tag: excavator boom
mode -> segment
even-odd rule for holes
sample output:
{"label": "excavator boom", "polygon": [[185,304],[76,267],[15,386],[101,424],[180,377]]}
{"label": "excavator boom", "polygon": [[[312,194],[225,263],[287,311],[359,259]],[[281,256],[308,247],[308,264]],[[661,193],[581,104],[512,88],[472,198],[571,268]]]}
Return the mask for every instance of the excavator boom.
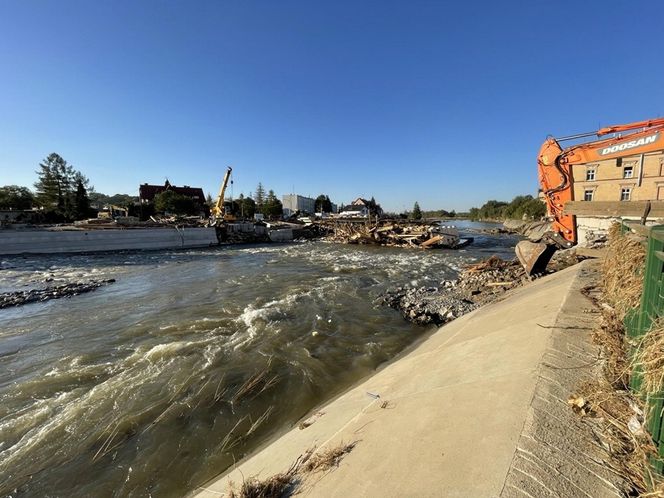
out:
{"label": "excavator boom", "polygon": [[[645,153],[664,150],[664,117],[621,125],[609,126],[592,133],[581,134],[559,139],[547,138],[541,147],[538,156],[538,173],[540,188],[547,206],[547,212],[552,224],[551,231],[546,233],[539,242],[521,241],[516,248],[517,257],[529,275],[542,272],[557,249],[571,247],[577,243],[576,222],[574,216],[564,213],[566,202],[573,200],[573,189],[572,166],[575,165]],[[630,133],[573,145],[563,149],[559,142],[592,136],[603,137],[610,133],[630,132]]]}

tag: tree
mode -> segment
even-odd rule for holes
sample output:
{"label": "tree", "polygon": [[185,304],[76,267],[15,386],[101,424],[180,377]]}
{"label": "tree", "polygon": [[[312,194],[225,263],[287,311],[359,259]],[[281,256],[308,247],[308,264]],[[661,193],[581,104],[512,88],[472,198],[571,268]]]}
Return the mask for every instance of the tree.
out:
{"label": "tree", "polygon": [[75,220],[85,219],[90,216],[90,202],[82,176],[80,173],[76,179],[76,189],[73,216]]}
{"label": "tree", "polygon": [[270,218],[274,218],[279,217],[283,214],[283,206],[280,200],[276,196],[273,190],[269,190],[268,194],[262,207],[261,212],[266,216]]}
{"label": "tree", "polygon": [[82,185],[86,198],[88,189],[93,190],[89,185],[89,181],[81,172],[76,170],[56,153],[52,153],[39,165],[38,180],[35,184],[37,201],[47,213],[52,213],[69,222],[77,217],[76,200],[78,185]]}
{"label": "tree", "polygon": [[233,214],[242,218],[249,219],[253,218],[256,211],[256,204],[251,195],[246,197],[241,193],[237,200],[233,200]]}
{"label": "tree", "polygon": [[155,210],[158,212],[168,213],[176,215],[188,215],[195,214],[196,210],[196,206],[191,198],[171,190],[166,190],[154,196],[154,202]]}
{"label": "tree", "polygon": [[373,196],[372,196],[368,203],[369,214],[370,216],[381,215],[382,213],[382,209],[380,205],[376,203],[376,202]]}
{"label": "tree", "polygon": [[411,214],[412,219],[418,220],[422,218],[422,213],[419,205],[417,201],[414,204],[412,213]]}
{"label": "tree", "polygon": [[332,204],[329,198],[329,196],[321,194],[316,198],[315,205],[315,211],[317,212],[328,213],[332,212]]}
{"label": "tree", "polygon": [[40,169],[36,172],[38,176],[38,181],[34,184],[36,189],[36,195],[38,203],[47,210],[52,210],[63,204],[63,186],[61,180],[61,172],[67,165],[63,158],[56,153],[51,153],[43,162],[38,165]]}
{"label": "tree", "polygon": [[265,194],[265,190],[261,182],[259,182],[254,195],[254,199],[258,209],[260,211],[266,199]]}
{"label": "tree", "polygon": [[0,209],[28,210],[32,208],[35,201],[33,194],[28,188],[15,185],[8,185],[0,188]]}

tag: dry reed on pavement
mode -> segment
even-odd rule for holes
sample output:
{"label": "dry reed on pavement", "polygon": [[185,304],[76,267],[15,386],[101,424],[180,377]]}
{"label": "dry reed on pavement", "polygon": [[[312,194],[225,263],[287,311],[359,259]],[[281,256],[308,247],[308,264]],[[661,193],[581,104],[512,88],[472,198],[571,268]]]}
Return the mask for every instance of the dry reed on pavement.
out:
{"label": "dry reed on pavement", "polygon": [[342,444],[319,453],[317,453],[310,457],[304,466],[304,469],[309,472],[325,471],[337,466],[343,457],[353,449],[356,444],[356,442],[348,444]]}
{"label": "dry reed on pavement", "polygon": [[636,494],[653,493],[658,489],[660,478],[653,474],[649,460],[657,454],[651,438],[643,429],[643,403],[629,391],[629,379],[633,364],[628,360],[628,345],[625,340],[624,319],[628,311],[639,306],[643,287],[643,274],[645,263],[645,249],[641,239],[630,234],[623,234],[618,223],[609,228],[608,254],[602,264],[602,322],[593,332],[593,341],[600,347],[603,360],[603,375],[582,385],[569,402],[575,412],[590,418],[599,426],[603,444],[609,451],[611,458],[607,463],[613,471],[624,479]]}
{"label": "dry reed on pavement", "polygon": [[633,432],[630,428],[630,421],[638,420],[639,423],[643,423],[643,418],[639,416],[641,412],[637,402],[629,391],[616,389],[603,379],[596,379],[580,386],[577,393],[569,399],[569,403],[577,413],[592,418],[600,428],[603,445],[609,449],[611,459],[605,462],[615,473],[621,476],[639,495],[652,490],[658,479],[652,472],[650,465],[650,458],[656,455],[656,449],[647,433],[643,432]]}
{"label": "dry reed on pavement", "polygon": [[333,448],[314,454],[316,448],[311,448],[301,455],[297,459],[286,472],[279,473],[262,480],[255,477],[245,480],[239,490],[235,490],[233,483],[229,482],[228,498],[283,498],[293,495],[298,491],[298,487],[306,476],[310,473],[328,470],[338,465],[341,459],[354,448],[357,442],[347,444],[341,444]]}

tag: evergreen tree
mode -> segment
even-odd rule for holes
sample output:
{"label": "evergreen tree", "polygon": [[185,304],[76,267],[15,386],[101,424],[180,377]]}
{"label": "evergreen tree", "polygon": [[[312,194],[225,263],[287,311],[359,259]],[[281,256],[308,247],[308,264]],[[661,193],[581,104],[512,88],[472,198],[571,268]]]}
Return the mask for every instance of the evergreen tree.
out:
{"label": "evergreen tree", "polygon": [[85,185],[81,174],[76,180],[76,186],[74,210],[74,219],[78,220],[87,218],[90,214],[90,202]]}
{"label": "evergreen tree", "polygon": [[411,217],[416,220],[418,220],[422,218],[422,213],[419,205],[417,201],[414,204],[412,214],[411,212]]}
{"label": "evergreen tree", "polygon": [[259,211],[260,212],[263,205],[266,199],[265,192],[265,190],[261,182],[259,182],[254,195],[254,199],[256,204]]}
{"label": "evergreen tree", "polygon": [[34,185],[36,189],[36,195],[38,203],[47,210],[51,210],[62,204],[62,190],[59,178],[59,165],[66,163],[62,157],[55,153],[51,153],[39,166],[40,169],[36,172],[38,176],[38,180]]}
{"label": "evergreen tree", "polygon": [[283,213],[283,206],[280,200],[276,196],[273,190],[269,190],[268,194],[262,207],[261,212],[266,216],[272,218],[280,217]]}
{"label": "evergreen tree", "polygon": [[39,165],[38,180],[35,184],[38,202],[46,212],[53,213],[65,220],[70,221],[76,218],[79,213],[77,207],[77,195],[79,183],[82,187],[81,192],[81,203],[86,197],[89,207],[89,199],[87,199],[87,189],[93,190],[89,185],[89,180],[81,173],[75,169],[56,153],[52,153]]}
{"label": "evergreen tree", "polygon": [[329,196],[322,194],[316,198],[315,205],[315,212],[330,213],[332,210],[332,204],[330,200]]}

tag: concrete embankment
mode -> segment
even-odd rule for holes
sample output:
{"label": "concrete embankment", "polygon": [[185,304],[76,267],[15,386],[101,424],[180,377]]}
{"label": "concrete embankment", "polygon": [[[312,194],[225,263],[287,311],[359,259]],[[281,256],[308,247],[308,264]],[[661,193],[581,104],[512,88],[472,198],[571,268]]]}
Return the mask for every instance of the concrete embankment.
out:
{"label": "concrete embankment", "polygon": [[332,471],[302,476],[297,490],[305,496],[421,497],[436,496],[480,497],[513,496],[620,496],[623,482],[602,463],[608,458],[603,448],[595,442],[590,427],[581,422],[566,403],[569,395],[596,364],[597,352],[589,337],[595,315],[587,312],[594,305],[580,291],[596,278],[593,261],[586,261],[514,291],[505,299],[472,312],[443,327],[404,356],[312,414],[309,424],[297,426],[223,475],[195,490],[199,498],[227,495],[230,481],[237,486],[253,476],[263,479],[287,470],[299,457],[314,447],[321,451],[345,443],[357,443]]}
{"label": "concrete embankment", "polygon": [[150,250],[180,248],[206,247],[218,244],[215,228],[181,228],[169,227],[165,228],[74,230],[45,229],[7,230],[0,230],[0,255],[24,254],[93,252],[127,250]]}

